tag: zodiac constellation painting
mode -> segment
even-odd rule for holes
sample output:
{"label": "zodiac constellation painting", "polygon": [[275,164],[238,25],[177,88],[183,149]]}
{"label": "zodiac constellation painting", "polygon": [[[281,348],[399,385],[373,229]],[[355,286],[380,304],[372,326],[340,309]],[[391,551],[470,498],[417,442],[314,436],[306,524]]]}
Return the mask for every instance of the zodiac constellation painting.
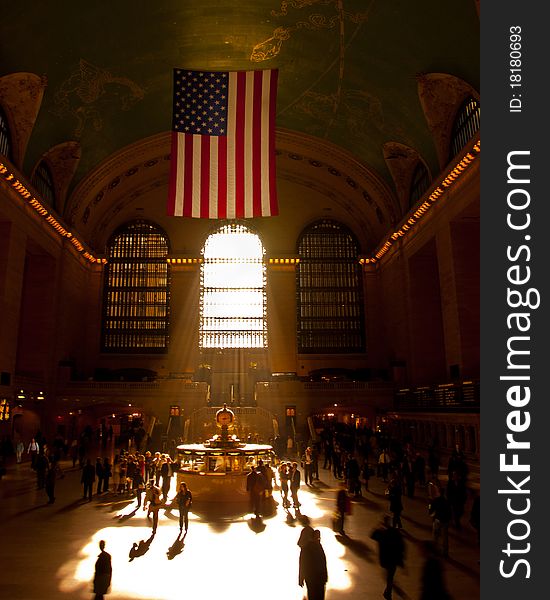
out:
{"label": "zodiac constellation painting", "polygon": [[91,126],[94,130],[99,131],[103,128],[103,120],[101,111],[105,102],[123,111],[129,110],[133,105],[144,97],[145,91],[133,81],[126,77],[115,76],[109,71],[96,66],[84,59],[80,59],[79,65],[59,87],[55,94],[54,99],[55,104],[54,113],[59,116],[65,118],[71,116],[77,121],[73,134],[77,140],[81,137],[85,129]]}
{"label": "zodiac constellation painting", "polygon": [[[304,113],[318,120],[321,129],[314,134],[326,137],[335,123],[337,113],[340,108],[347,106],[346,95],[350,93],[345,91],[343,86],[346,51],[360,31],[362,24],[367,23],[374,0],[367,6],[365,11],[356,13],[344,10],[342,0],[282,0],[279,11],[271,10],[271,17],[288,17],[296,10],[325,7],[334,9],[334,14],[322,14],[318,12],[312,12],[290,25],[276,27],[270,37],[255,45],[252,50],[250,60],[257,63],[271,60],[281,53],[284,42],[288,41],[295,33],[301,30],[317,31],[334,30],[338,38],[338,53],[313,82],[286,106],[282,107],[278,113],[280,115],[287,111]],[[368,97],[363,111],[366,116],[373,116],[373,106],[376,106],[375,113],[382,113],[378,98]],[[325,84],[332,79],[334,91],[328,94],[319,93],[315,88],[321,81]],[[346,35],[346,23],[350,23],[354,26],[352,31]],[[378,123],[384,122],[379,119]]]}

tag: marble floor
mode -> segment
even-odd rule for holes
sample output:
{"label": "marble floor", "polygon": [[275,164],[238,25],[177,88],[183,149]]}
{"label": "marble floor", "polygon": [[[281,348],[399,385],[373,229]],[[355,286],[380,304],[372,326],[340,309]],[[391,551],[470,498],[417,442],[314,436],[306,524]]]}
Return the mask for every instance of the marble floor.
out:
{"label": "marble floor", "polygon": [[[100,539],[106,540],[106,550],[112,555],[113,575],[109,598],[116,600],[142,599],[155,600],[222,598],[226,600],[300,600],[306,596],[298,584],[298,539],[302,526],[302,516],[283,510],[280,502],[275,514],[259,523],[229,506],[193,506],[187,536],[180,537],[177,512],[161,512],[157,534],[151,538],[151,522],[144,511],[136,508],[136,499],[108,493],[93,497],[91,502],[83,500],[79,469],[62,460],[64,476],[56,482],[56,503],[48,505],[45,490],[37,490],[34,474],[28,463],[7,465],[7,474],[0,483],[1,512],[0,517],[2,575],[0,579],[0,597],[12,600],[68,599],[75,600],[94,598],[91,582]],[[300,491],[301,511],[321,533],[321,542],[326,553],[329,577],[326,600],[380,600],[386,583],[378,561],[377,544],[369,537],[388,507],[384,482],[374,476],[370,481],[370,491],[352,505],[352,513],[346,520],[346,536],[335,534],[331,527],[338,482],[328,470],[321,469],[319,481],[311,488],[303,484]],[[403,532],[406,548],[405,567],[397,570],[393,599],[417,600],[420,595],[420,579],[423,563],[422,542],[431,538],[431,519],[428,514],[426,491],[419,487],[415,498],[404,497]],[[449,558],[444,561],[444,577],[453,600],[474,600],[479,597],[479,552],[475,532],[468,524],[468,505],[462,530],[450,529]],[[135,544],[141,548],[137,556],[130,552]]]}

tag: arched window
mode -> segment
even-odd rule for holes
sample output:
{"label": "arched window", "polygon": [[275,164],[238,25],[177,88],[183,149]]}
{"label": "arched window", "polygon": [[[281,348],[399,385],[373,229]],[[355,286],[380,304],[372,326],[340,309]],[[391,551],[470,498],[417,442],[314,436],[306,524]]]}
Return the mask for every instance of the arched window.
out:
{"label": "arched window", "polygon": [[167,235],[155,224],[144,221],[135,221],[124,225],[115,232],[109,241],[107,250],[108,262],[105,268],[102,339],[102,350],[106,352],[127,353],[140,353],[165,352],[168,346],[169,312],[169,269],[167,261],[169,246]]}
{"label": "arched window", "polygon": [[231,223],[223,226],[208,237],[202,251],[200,298],[200,348],[267,348],[267,340],[264,248],[258,236],[241,224]]}
{"label": "arched window", "polygon": [[7,119],[5,113],[0,105],[0,154],[4,155],[11,161],[13,161],[11,137]]}
{"label": "arched window", "polygon": [[430,186],[431,180],[428,170],[423,162],[419,161],[415,167],[411,181],[409,200],[409,208],[415,205],[418,200],[423,196]]}
{"label": "arched window", "polygon": [[50,169],[45,161],[41,161],[38,165],[33,174],[31,182],[44,202],[55,208],[55,191],[54,184]]}
{"label": "arched window", "polygon": [[346,227],[334,221],[324,220],[310,226],[301,234],[298,244],[299,263],[297,269],[297,323],[298,353],[350,353],[363,352],[365,347],[364,324],[364,312],[361,269],[358,259],[358,245],[354,237]]}
{"label": "arched window", "polygon": [[479,130],[480,124],[480,102],[472,97],[468,97],[463,103],[457,113],[453,126],[451,137],[449,161],[451,160],[466,144],[475,134]]}

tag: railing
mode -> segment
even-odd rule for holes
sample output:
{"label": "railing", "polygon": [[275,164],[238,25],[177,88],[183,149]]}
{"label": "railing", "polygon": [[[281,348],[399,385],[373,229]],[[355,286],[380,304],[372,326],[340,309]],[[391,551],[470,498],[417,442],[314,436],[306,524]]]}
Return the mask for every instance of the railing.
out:
{"label": "railing", "polygon": [[420,411],[432,410],[465,411],[478,412],[480,404],[479,381],[473,381],[454,384],[445,384],[430,386],[423,386],[415,388],[404,388],[396,390],[394,397],[394,404],[395,410]]}

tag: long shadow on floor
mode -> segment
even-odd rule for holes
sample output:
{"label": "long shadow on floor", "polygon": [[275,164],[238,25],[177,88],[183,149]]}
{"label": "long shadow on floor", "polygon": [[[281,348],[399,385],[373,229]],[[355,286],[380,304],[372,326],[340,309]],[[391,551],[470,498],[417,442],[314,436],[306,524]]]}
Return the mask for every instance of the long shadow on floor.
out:
{"label": "long shadow on floor", "polygon": [[354,554],[360,558],[370,563],[374,563],[377,562],[377,558],[375,554],[369,546],[365,542],[351,538],[346,535],[337,534],[335,539],[348,549]]}

